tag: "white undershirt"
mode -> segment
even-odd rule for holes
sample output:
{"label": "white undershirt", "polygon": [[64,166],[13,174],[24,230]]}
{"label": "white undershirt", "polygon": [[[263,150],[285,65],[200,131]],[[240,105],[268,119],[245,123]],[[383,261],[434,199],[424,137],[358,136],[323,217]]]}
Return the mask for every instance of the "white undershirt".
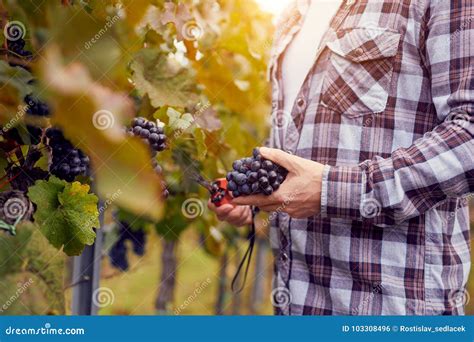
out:
{"label": "white undershirt", "polygon": [[287,116],[290,114],[297,96],[305,79],[315,60],[319,44],[329,26],[331,20],[336,13],[343,0],[310,0],[310,4],[303,24],[300,30],[295,36],[287,48],[282,63],[282,74],[284,97],[284,112]]}

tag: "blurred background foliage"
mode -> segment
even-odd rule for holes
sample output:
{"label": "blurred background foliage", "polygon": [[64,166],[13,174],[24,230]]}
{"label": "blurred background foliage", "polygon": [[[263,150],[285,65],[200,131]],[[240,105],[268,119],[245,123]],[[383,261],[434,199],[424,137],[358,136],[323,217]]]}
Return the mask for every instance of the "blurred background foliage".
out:
{"label": "blurred background foliage", "polygon": [[[176,1],[154,0],[3,0],[0,6],[0,19],[3,28],[11,20],[24,24],[26,47],[34,56],[26,61],[6,53],[4,36],[0,35],[3,64],[0,60],[0,123],[29,124],[33,119],[27,116],[16,117],[25,95],[32,91],[47,102],[53,110],[52,118],[33,123],[44,126],[60,126],[66,137],[91,157],[94,173],[94,191],[103,199],[114,198],[105,215],[101,286],[112,290],[114,300],[101,308],[100,314],[140,315],[157,314],[271,314],[271,289],[272,259],[268,245],[265,218],[259,217],[257,247],[250,272],[248,285],[242,294],[236,295],[230,292],[230,282],[246,246],[244,237],[246,232],[218,222],[206,208],[208,192],[189,180],[187,169],[197,169],[207,180],[222,177],[235,159],[248,155],[254,147],[264,145],[270,124],[270,91],[266,71],[274,28],[272,14],[262,10],[254,0],[190,0]],[[16,296],[18,288],[27,288],[1,314],[69,314],[72,294],[71,259],[58,252],[32,224],[24,223],[16,237],[1,236],[0,242],[0,304]],[[164,122],[170,148],[158,156],[170,197],[162,202],[160,177],[153,172],[147,148],[140,139],[129,137],[123,129],[135,115]],[[107,254],[117,237],[117,215],[134,229],[147,232],[146,254],[138,256],[129,251],[129,271],[121,272],[110,265]],[[100,111],[113,112],[113,119],[105,131],[94,126],[94,114]],[[188,199],[195,199],[197,215],[183,215],[183,203]],[[468,293],[474,293],[474,280],[471,275]],[[10,67],[12,60],[27,68]],[[468,306],[468,313],[474,314],[472,302]],[[267,0],[275,6],[282,2]]]}

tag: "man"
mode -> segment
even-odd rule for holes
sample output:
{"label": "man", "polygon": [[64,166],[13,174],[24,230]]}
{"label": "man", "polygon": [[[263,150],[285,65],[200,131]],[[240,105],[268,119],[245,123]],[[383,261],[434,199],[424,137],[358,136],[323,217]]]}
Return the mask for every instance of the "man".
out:
{"label": "man", "polygon": [[[275,256],[274,294],[288,297],[275,305],[277,314],[358,315],[447,315],[463,314],[467,295],[465,287],[470,267],[469,219],[466,197],[474,191],[474,0],[356,0],[334,1],[296,1],[280,22],[270,67],[275,120],[271,138],[272,149],[262,148],[261,155],[287,168],[290,174],[279,190],[271,196],[252,196],[235,198],[232,205],[216,208],[210,204],[220,219],[236,225],[248,224],[251,218],[249,206],[257,206],[265,211],[275,212],[270,237]],[[332,18],[325,31],[320,29],[326,17]]]}

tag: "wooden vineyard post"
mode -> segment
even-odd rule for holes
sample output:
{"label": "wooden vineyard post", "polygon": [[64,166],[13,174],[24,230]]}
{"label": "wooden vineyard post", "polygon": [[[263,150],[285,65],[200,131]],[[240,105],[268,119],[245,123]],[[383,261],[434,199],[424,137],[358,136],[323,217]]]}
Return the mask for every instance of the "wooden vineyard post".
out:
{"label": "wooden vineyard post", "polygon": [[[99,215],[100,229],[96,229],[96,238],[95,243],[91,246],[86,246],[81,255],[73,258],[73,269],[72,282],[73,286],[72,301],[72,315],[97,315],[99,307],[98,308],[97,297],[99,296],[100,268],[104,233],[102,229],[104,225],[104,214],[102,209]],[[103,202],[99,200],[99,208],[102,208]]]}

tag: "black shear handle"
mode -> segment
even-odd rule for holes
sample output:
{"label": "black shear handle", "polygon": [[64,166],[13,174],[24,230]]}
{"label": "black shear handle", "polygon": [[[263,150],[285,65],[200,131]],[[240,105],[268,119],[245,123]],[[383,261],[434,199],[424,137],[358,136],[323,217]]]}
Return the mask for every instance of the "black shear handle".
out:
{"label": "black shear handle", "polygon": [[[249,244],[248,248],[243,257],[243,258],[238,267],[231,284],[231,288],[234,293],[240,293],[244,289],[247,278],[251,260],[255,244],[256,235],[255,222],[255,216],[258,208],[252,208],[252,221],[249,233],[247,237]],[[238,288],[236,288],[238,280],[240,279],[240,275],[245,264],[245,269],[242,280]]]}

